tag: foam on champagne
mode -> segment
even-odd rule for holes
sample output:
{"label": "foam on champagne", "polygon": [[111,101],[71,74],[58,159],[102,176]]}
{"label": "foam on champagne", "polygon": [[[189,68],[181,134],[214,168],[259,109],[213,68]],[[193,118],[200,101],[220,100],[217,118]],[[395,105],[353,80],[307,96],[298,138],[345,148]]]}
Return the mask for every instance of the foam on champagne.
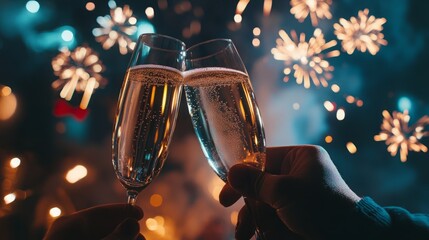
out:
{"label": "foam on champagne", "polygon": [[218,67],[210,67],[206,68],[200,68],[187,71],[182,74],[185,79],[185,85],[192,86],[192,87],[197,86],[206,86],[224,84],[231,84],[239,82],[246,82],[248,77],[247,73],[233,69]]}
{"label": "foam on champagne", "polygon": [[139,65],[131,67],[127,71],[127,75],[132,73],[132,76],[126,76],[132,81],[138,81],[155,84],[156,83],[165,84],[163,83],[172,84],[177,84],[182,82],[183,80],[182,72],[175,68],[170,67],[166,66],[151,64],[146,64],[144,65]]}

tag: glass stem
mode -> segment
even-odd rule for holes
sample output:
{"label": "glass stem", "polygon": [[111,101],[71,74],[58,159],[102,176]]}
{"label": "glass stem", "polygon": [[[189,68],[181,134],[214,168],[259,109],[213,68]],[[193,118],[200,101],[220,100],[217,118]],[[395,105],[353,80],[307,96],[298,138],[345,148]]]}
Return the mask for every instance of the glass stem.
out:
{"label": "glass stem", "polygon": [[266,240],[266,238],[262,230],[260,229],[259,224],[257,213],[254,211],[258,209],[256,207],[258,203],[258,202],[254,200],[244,197],[244,201],[248,208],[253,219],[253,220],[255,227],[255,234],[256,240]]}
{"label": "glass stem", "polygon": [[128,199],[128,204],[133,205],[135,205],[137,196],[138,194],[138,192],[134,190],[129,190],[127,191]]}

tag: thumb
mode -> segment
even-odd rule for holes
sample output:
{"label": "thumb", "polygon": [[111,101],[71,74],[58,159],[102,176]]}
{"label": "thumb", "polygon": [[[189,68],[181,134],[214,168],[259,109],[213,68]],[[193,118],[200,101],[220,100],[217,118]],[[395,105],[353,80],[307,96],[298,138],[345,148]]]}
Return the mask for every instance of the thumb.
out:
{"label": "thumb", "polygon": [[136,239],[139,234],[140,228],[139,224],[137,220],[132,218],[127,218],[116,227],[113,232],[103,239],[104,240],[132,240]]}
{"label": "thumb", "polygon": [[279,207],[275,205],[285,201],[283,198],[285,198],[291,188],[291,178],[285,175],[273,175],[262,171],[254,167],[244,164],[237,164],[230,168],[228,175],[228,182],[233,188],[244,196],[262,201],[274,208]]}

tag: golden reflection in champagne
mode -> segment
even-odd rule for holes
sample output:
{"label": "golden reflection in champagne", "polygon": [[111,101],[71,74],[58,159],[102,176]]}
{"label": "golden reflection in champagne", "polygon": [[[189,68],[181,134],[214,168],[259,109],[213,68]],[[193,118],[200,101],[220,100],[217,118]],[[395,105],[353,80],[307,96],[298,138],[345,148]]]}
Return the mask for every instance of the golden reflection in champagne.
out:
{"label": "golden reflection in champagne", "polygon": [[[120,98],[117,117],[113,142],[113,153],[114,167],[118,177],[121,182],[130,189],[135,189],[140,190],[150,183],[155,176],[158,175],[167,156],[168,145],[172,136],[174,128],[174,124],[178,111],[178,102],[180,97],[182,77],[181,72],[175,69],[163,66],[153,65],[140,65],[129,69],[125,81],[126,87]],[[120,129],[121,134],[117,134]]]}

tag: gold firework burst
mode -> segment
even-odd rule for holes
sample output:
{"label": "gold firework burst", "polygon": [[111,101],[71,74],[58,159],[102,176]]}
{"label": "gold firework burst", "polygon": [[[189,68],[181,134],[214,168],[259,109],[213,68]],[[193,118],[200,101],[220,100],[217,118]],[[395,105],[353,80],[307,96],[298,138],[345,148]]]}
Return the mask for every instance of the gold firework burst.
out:
{"label": "gold firework burst", "polygon": [[404,113],[394,111],[391,116],[388,111],[384,110],[382,114],[384,118],[381,127],[381,132],[377,135],[373,136],[375,141],[385,141],[386,145],[388,145],[387,151],[390,152],[392,156],[396,156],[398,149],[400,154],[400,160],[403,162],[407,161],[407,156],[409,151],[421,152],[427,152],[428,148],[423,144],[419,142],[422,137],[429,136],[429,131],[424,131],[424,127],[429,123],[429,116],[424,116],[417,121],[413,126],[409,126],[410,117],[407,110],[404,111]]}
{"label": "gold firework burst", "polygon": [[97,22],[100,24],[101,28],[97,28],[93,29],[93,34],[96,38],[96,40],[102,44],[103,49],[110,49],[113,45],[118,44],[120,53],[123,55],[127,54],[129,50],[133,50],[135,46],[135,42],[131,39],[133,35],[137,32],[137,26],[136,28],[137,19],[133,16],[133,12],[127,4],[123,8],[119,7],[110,10],[110,15],[102,16],[97,17]]}
{"label": "gold firework burst", "polygon": [[59,78],[53,82],[51,86],[55,89],[61,89],[60,96],[65,99],[70,101],[75,91],[80,92],[84,92],[80,105],[81,109],[86,109],[92,94],[94,90],[101,86],[105,85],[107,81],[99,74],[103,71],[104,67],[99,59],[98,55],[90,48],[85,46],[80,46],[71,52],[67,49],[61,51],[52,61],[52,67],[56,76]]}
{"label": "gold firework burst", "polygon": [[328,49],[335,46],[337,44],[335,40],[332,40],[328,42],[325,41],[323,33],[320,29],[315,29],[313,35],[307,42],[305,39],[305,34],[301,33],[299,37],[293,29],[291,32],[291,37],[283,30],[279,31],[280,38],[276,39],[277,46],[271,50],[272,53],[275,59],[284,61],[286,67],[284,70],[286,83],[289,79],[289,76],[292,72],[298,84],[303,84],[305,88],[310,88],[312,81],[315,86],[322,85],[324,88],[328,86],[328,80],[332,77],[331,72],[333,71],[334,67],[330,65],[326,58],[339,56],[340,52],[338,50],[334,50],[324,53]]}
{"label": "gold firework burst", "polygon": [[[236,13],[234,17],[234,21],[238,23],[240,23],[242,19],[242,14],[246,8],[250,0],[239,0],[236,7]],[[272,0],[264,0],[263,7],[263,12],[264,16],[269,16],[271,12],[272,6]]]}
{"label": "gold firework burst", "polygon": [[387,45],[387,41],[384,39],[384,35],[380,32],[383,30],[383,24],[387,22],[385,18],[376,18],[373,16],[368,16],[369,12],[368,8],[363,10],[358,12],[358,17],[351,17],[349,22],[343,18],[340,19],[339,22],[334,24],[335,32],[334,32],[338,39],[341,40],[342,47],[348,54],[352,54],[356,48],[358,51],[365,52],[368,50],[374,56],[380,49],[380,45]]}
{"label": "gold firework burst", "polygon": [[330,11],[330,5],[332,4],[332,0],[291,0],[291,5],[292,7],[290,11],[295,17],[297,19],[302,23],[310,14],[310,18],[313,26],[318,26],[318,19],[322,19],[324,18],[331,19],[332,15]]}

